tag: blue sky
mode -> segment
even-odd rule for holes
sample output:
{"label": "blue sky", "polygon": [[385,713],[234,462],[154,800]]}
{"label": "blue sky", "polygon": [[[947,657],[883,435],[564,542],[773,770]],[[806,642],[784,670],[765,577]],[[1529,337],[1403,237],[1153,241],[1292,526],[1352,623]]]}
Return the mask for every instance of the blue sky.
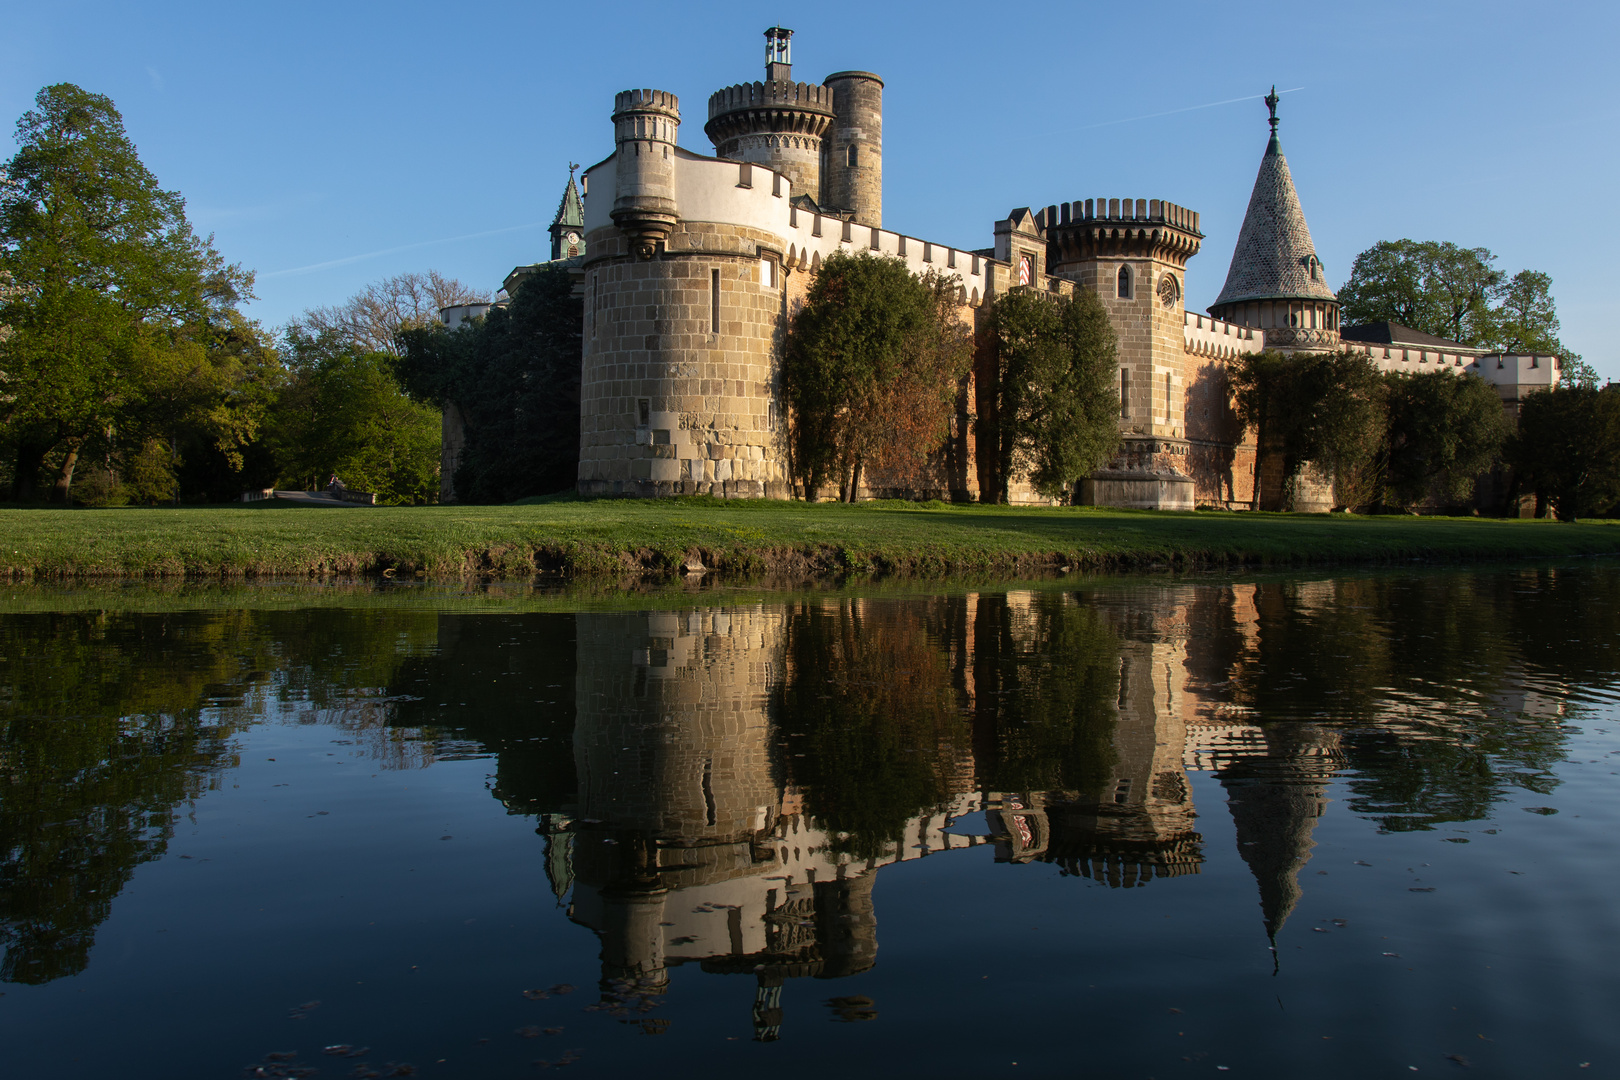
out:
{"label": "blue sky", "polygon": [[513,265],[540,260],[571,160],[589,165],[610,153],[613,92],[647,85],[681,95],[684,146],[712,153],[701,130],[710,91],[762,75],[763,29],[775,21],[794,29],[795,75],[808,81],[852,67],[885,77],[885,227],[967,249],[992,243],[992,223],[1013,208],[1100,196],[1167,199],[1200,211],[1207,240],[1188,268],[1188,308],[1202,310],[1220,290],[1267,133],[1261,97],[1274,82],[1283,94],[1281,135],[1319,253],[1338,286],[1358,252],[1380,240],[1407,237],[1489,247],[1509,273],[1529,267],[1551,273],[1566,341],[1606,376],[1620,379],[1620,355],[1607,336],[1619,313],[1612,279],[1620,222],[1613,178],[1620,170],[1620,14],[1614,5],[1501,3],[1194,3],[856,4],[641,3],[432,5],[411,2],[250,5],[7,0],[0,46],[0,114],[14,122],[42,85],[67,80],[114,98],[145,161],[228,258],[259,273],[253,316],[274,326],[308,306],[339,302],[378,277],[429,267],[492,290]]}

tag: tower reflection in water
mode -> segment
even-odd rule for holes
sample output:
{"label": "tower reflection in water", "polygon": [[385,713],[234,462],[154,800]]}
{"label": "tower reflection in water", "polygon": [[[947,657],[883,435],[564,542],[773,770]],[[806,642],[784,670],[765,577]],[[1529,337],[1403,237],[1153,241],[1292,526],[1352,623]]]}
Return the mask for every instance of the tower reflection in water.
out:
{"label": "tower reflection in water", "polygon": [[[1236,690],[1236,673],[1254,664],[1261,644],[1254,586],[1133,589],[1086,601],[1052,592],[973,595],[904,602],[853,599],[651,613],[583,613],[577,616],[575,761],[580,801],[569,813],[546,817],[553,888],[571,894],[570,917],[600,935],[605,1006],[656,1032],[655,1008],[676,965],[756,978],[755,1036],[769,1040],[781,1035],[783,983],[796,978],[834,979],[870,969],[878,952],[875,874],[889,864],[991,843],[998,863],[1043,862],[1117,888],[1198,873],[1204,856],[1187,772],[1213,770],[1226,793],[1241,855],[1257,881],[1265,929],[1273,937],[1300,897],[1298,881],[1339,760],[1337,730],[1318,723],[1259,724]],[[876,1015],[864,998],[840,999],[846,1019]]]}

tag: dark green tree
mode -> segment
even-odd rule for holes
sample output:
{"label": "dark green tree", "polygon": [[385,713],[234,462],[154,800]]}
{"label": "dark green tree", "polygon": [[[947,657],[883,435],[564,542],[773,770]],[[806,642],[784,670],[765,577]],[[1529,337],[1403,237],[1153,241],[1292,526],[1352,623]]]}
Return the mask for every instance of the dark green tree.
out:
{"label": "dark green tree", "polygon": [[398,334],[401,356],[394,366],[404,387],[416,400],[459,411],[466,428],[466,440],[455,479],[457,498],[467,502],[502,502],[571,489],[577,479],[579,454],[579,404],[583,333],[583,306],[567,267],[546,265],[524,279],[507,306],[493,309],[485,318],[451,333],[441,326],[411,327]]}
{"label": "dark green tree", "polygon": [[908,461],[937,449],[946,439],[957,390],[971,360],[970,339],[956,317],[955,281],[934,276],[914,277],[901,260],[839,251],[824,262],[788,331],[782,375],[783,389],[792,411],[793,468],[810,500],[829,477],[837,476],[846,497],[853,501],[867,467],[904,470]]}
{"label": "dark green tree", "polygon": [[1388,412],[1386,485],[1389,500],[1398,505],[1415,505],[1434,492],[1456,503],[1472,495],[1477,476],[1489,470],[1498,458],[1508,434],[1508,424],[1496,389],[1481,379],[1437,371],[1414,375],[1386,373]]}
{"label": "dark green tree", "polygon": [[1309,462],[1334,479],[1342,504],[1355,505],[1378,501],[1385,447],[1385,386],[1373,362],[1361,353],[1285,354],[1269,351],[1244,357],[1230,366],[1229,377],[1240,422],[1256,430],[1262,454],[1280,454],[1285,476],[1293,477]]}
{"label": "dark green tree", "polygon": [[1043,494],[1057,497],[1108,460],[1118,446],[1119,395],[1114,387],[1117,340],[1100,299],[1086,289],[1064,296],[1017,288],[996,298],[989,314],[988,331],[992,362],[981,375],[978,436],[980,449],[994,455],[995,487],[990,500],[1006,503],[1013,480],[1024,476]]}
{"label": "dark green tree", "polygon": [[0,277],[8,282],[0,319],[9,332],[0,346],[5,385],[0,431],[14,460],[13,498],[34,500],[48,457],[55,465],[54,498],[66,501],[81,453],[90,439],[116,439],[129,407],[140,401],[142,359],[175,347],[178,338],[223,317],[250,293],[251,275],[224,263],[209,239],[194,235],[178,193],[164,190],[141,162],[112,100],[63,82],[43,89],[17,124],[17,151],[4,168],[9,182],[0,191]]}
{"label": "dark green tree", "polygon": [[1611,511],[1620,497],[1620,386],[1563,386],[1529,396],[1521,404],[1517,431],[1510,444],[1509,458],[1524,488],[1537,492],[1539,502],[1550,500],[1564,521]]}

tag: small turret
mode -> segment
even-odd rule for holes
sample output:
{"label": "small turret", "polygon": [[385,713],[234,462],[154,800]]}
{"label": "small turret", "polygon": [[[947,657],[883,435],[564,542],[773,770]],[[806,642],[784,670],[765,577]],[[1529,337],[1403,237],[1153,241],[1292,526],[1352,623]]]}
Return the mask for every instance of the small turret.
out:
{"label": "small turret", "polygon": [[827,76],[825,83],[831,92],[835,123],[823,140],[823,203],[828,206],[851,211],[855,223],[877,227],[882,225],[882,98],[884,83],[880,77],[869,72],[846,71]]}
{"label": "small turret", "polygon": [[616,150],[615,162],[616,194],[610,215],[615,225],[632,238],[632,248],[639,258],[651,258],[658,251],[679,219],[675,189],[674,155],[680,120],[677,95],[659,90],[643,89],[622,92],[616,95],[614,115]]}

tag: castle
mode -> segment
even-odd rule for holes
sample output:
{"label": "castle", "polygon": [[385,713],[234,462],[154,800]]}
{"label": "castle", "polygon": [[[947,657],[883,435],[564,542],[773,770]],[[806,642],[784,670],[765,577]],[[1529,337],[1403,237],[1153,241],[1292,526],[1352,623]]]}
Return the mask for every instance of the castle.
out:
{"label": "castle", "polygon": [[[676,95],[655,88],[619,92],[614,103],[615,152],[583,173],[583,200],[570,180],[553,232],[553,257],[570,259],[580,275],[585,310],[578,489],[585,494],[651,496],[704,493],[728,497],[786,498],[798,495],[787,465],[787,418],[777,372],[785,329],[824,259],[837,251],[900,258],[916,275],[934,271],[959,281],[959,319],[976,327],[996,295],[1022,287],[1062,294],[1088,288],[1102,300],[1118,337],[1119,449],[1075,494],[1083,503],[1144,508],[1282,508],[1288,479],[1235,419],[1225,374],[1229,361],[1267,348],[1288,351],[1361,350],[1384,369],[1469,373],[1496,383],[1506,405],[1557,380],[1557,358],[1499,356],[1389,326],[1344,332],[1278,139],[1275,91],[1267,98],[1271,131],[1223,290],[1207,315],[1184,308],[1186,266],[1204,242],[1199,213],[1164,199],[1092,198],[1015,211],[993,225],[994,246],[969,252],[882,228],[883,79],[867,71],[840,71],[815,84],[792,80],[790,29],[767,29],[765,80],[729,86],[710,95],[705,129],[717,156],[698,155],[677,145],[682,116]],[[859,494],[931,496],[966,501],[994,489],[990,465],[975,453],[972,414],[985,411],[977,372],[962,393],[949,444],[925,484],[868,476]],[[1297,485],[1295,509],[1330,509],[1331,489]],[[1024,484],[1013,486],[1014,501],[1044,501]]]}

